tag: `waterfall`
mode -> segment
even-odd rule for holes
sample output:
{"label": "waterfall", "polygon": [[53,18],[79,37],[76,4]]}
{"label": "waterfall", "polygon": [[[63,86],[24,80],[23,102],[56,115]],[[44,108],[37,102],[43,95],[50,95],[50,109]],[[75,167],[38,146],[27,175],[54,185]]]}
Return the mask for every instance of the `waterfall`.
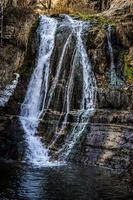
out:
{"label": "waterfall", "polygon": [[82,66],[83,74],[83,92],[81,104],[81,111],[79,112],[77,122],[72,131],[65,144],[61,150],[60,151],[65,159],[67,159],[70,154],[84,132],[89,119],[95,108],[96,92],[96,82],[92,69],[91,63],[88,56],[87,51],[83,42],[84,32],[89,29],[90,25],[90,23],[76,20],[72,20],[70,17],[68,18],[71,23],[73,31],[76,37],[76,52],[73,61],[72,70],[73,68],[72,73],[70,77],[70,80],[68,88],[67,99],[67,111],[63,125],[61,129],[62,132],[65,127],[65,125],[67,121],[67,116],[70,111],[70,107],[69,105],[70,101],[69,96],[70,98],[70,93],[72,93],[72,88],[73,86],[72,81],[75,68],[77,60],[79,60],[80,65]]}
{"label": "waterfall", "polygon": [[59,63],[57,67],[57,71],[52,85],[49,92],[50,95],[49,96],[47,107],[47,109],[48,109],[52,99],[54,92],[58,82],[61,71],[61,69],[62,65],[66,50],[70,42],[72,36],[71,32],[65,44],[60,58]]}
{"label": "waterfall", "polygon": [[25,160],[26,159],[30,163],[37,165],[49,164],[49,160],[48,151],[43,145],[39,136],[36,136],[37,129],[39,124],[39,119],[42,112],[44,108],[45,104],[46,97],[48,90],[49,68],[50,70],[50,59],[53,51],[55,38],[55,34],[57,26],[57,22],[55,19],[47,17],[48,16],[41,16],[40,20],[40,24],[38,29],[37,31],[40,38],[40,43],[38,55],[38,58],[36,66],[31,78],[25,98],[25,99],[21,107],[21,115],[20,120],[23,128],[26,134],[26,140],[28,147]]}
{"label": "waterfall", "polygon": [[110,57],[110,81],[111,85],[115,85],[113,86],[119,85],[123,85],[123,81],[118,77],[116,73],[116,69],[114,61],[114,57],[112,43],[112,36],[111,38],[112,32],[112,26],[110,25],[108,25],[107,31],[107,35],[108,49]]}
{"label": "waterfall", "polygon": [[[56,126],[55,134],[57,136],[51,144],[64,132],[68,119],[68,115],[71,111],[71,101],[73,96],[74,84],[74,80],[76,68],[79,65],[82,72],[81,74],[83,82],[82,85],[82,98],[80,103],[79,108],[76,125],[73,129],[62,150],[67,158],[76,143],[84,132],[87,124],[89,120],[91,113],[95,108],[95,95],[96,83],[86,48],[85,41],[86,36],[91,25],[90,22],[86,22],[74,19],[66,15],[61,15],[59,20],[46,16],[41,16],[40,20],[40,24],[37,31],[40,42],[37,63],[31,78],[24,101],[21,108],[20,120],[25,133],[26,140],[27,146],[27,150],[25,160],[34,165],[41,166],[54,164],[50,160],[48,153],[48,149],[44,146],[41,140],[41,137],[37,136],[37,131],[40,120],[40,117],[44,117],[48,109],[50,109],[51,103],[54,97],[55,92],[58,88],[58,84],[61,77],[62,67],[64,67],[64,59],[68,52],[71,42],[76,41],[72,44],[74,44],[74,49],[71,57],[70,64],[70,69],[69,75],[66,79],[65,93],[63,101],[63,110],[65,110],[65,115],[60,127],[58,127],[61,119],[60,116],[58,122]],[[50,63],[52,54],[55,47],[56,31],[60,32],[60,27],[64,26],[70,29],[67,34],[67,38],[63,42],[63,47],[60,54],[57,66],[54,66],[56,70],[54,78],[50,81],[49,81],[52,71]]]}

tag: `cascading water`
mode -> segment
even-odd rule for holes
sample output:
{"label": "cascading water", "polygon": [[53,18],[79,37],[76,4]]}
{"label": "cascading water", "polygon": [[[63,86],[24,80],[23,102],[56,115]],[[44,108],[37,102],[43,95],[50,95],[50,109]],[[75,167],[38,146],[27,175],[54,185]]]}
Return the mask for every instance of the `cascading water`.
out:
{"label": "cascading water", "polygon": [[55,89],[59,80],[60,72],[61,74],[61,69],[62,65],[66,50],[70,42],[72,35],[73,34],[70,34],[65,44],[61,55],[57,69],[57,70],[54,81],[53,82],[51,89],[50,87],[49,95],[50,93],[48,101],[47,108],[48,109],[52,99]]}
{"label": "cascading water", "polygon": [[110,81],[111,85],[115,85],[113,86],[119,85],[123,85],[123,81],[118,77],[116,73],[116,69],[114,61],[114,57],[112,43],[112,38],[111,40],[112,36],[111,38],[112,32],[112,26],[110,25],[108,25],[107,32],[108,49],[109,50],[110,58]]}
{"label": "cascading water", "polygon": [[56,27],[57,29],[57,22],[55,19],[44,16],[41,16],[40,23],[40,25],[38,29],[38,33],[40,38],[40,44],[38,56],[38,59],[36,67],[32,75],[28,88],[24,102],[21,107],[21,115],[20,120],[23,128],[26,134],[26,140],[28,147],[28,149],[26,155],[26,160],[27,160],[31,163],[36,165],[40,165],[49,164],[49,160],[48,151],[43,145],[39,136],[36,136],[36,134],[39,122],[39,119],[45,104],[45,101],[48,89],[48,80],[49,76],[50,60],[51,56],[54,46]]}
{"label": "cascading water", "polygon": [[95,101],[96,87],[96,83],[93,72],[92,71],[92,67],[86,50],[85,47],[82,37],[84,37],[84,32],[90,27],[90,23],[88,22],[79,21],[75,20],[71,20],[73,19],[69,17],[68,18],[71,23],[74,35],[76,36],[76,52],[73,61],[72,70],[72,74],[71,74],[68,88],[67,97],[67,111],[63,126],[61,130],[63,131],[64,128],[67,121],[67,116],[70,111],[70,105],[69,107],[70,101],[70,97],[72,94],[72,88],[73,86],[72,81],[75,68],[76,64],[75,61],[79,60],[78,61],[82,67],[83,73],[83,91],[81,105],[81,110],[79,113],[76,125],[74,127],[71,134],[68,138],[66,142],[66,143],[61,150],[62,154],[62,155],[66,160],[72,151],[76,143],[77,143],[81,136],[84,132],[87,124],[91,115],[95,108]]}
{"label": "cascading water", "polygon": [[[85,37],[88,32],[90,26],[90,22],[84,22],[79,20],[75,20],[70,17],[66,15],[62,15],[60,23],[58,23],[58,20],[45,16],[41,16],[40,25],[37,32],[40,38],[40,42],[37,65],[32,75],[24,101],[21,107],[21,113],[20,120],[23,128],[26,134],[26,140],[28,148],[25,160],[32,164],[41,166],[53,164],[49,161],[48,150],[43,145],[40,137],[36,135],[39,122],[41,116],[44,117],[48,109],[50,109],[51,103],[54,97],[55,91],[58,87],[58,83],[61,77],[62,68],[64,65],[64,60],[73,38],[75,42],[74,44],[75,46],[72,55],[70,63],[70,69],[69,76],[66,83],[64,100],[65,114],[61,127],[58,127],[58,124],[56,125],[57,137],[64,132],[68,119],[68,115],[71,111],[71,101],[73,96],[74,84],[74,79],[76,67],[80,65],[80,69],[82,69],[82,73],[81,76],[83,76],[82,91],[82,97],[79,108],[76,125],[75,125],[70,136],[67,140],[61,152],[66,155],[63,157],[68,157],[73,148],[80,137],[84,132],[87,123],[91,114],[95,107],[95,93],[96,83],[89,58],[85,47],[84,40]],[[62,26],[69,27],[69,31],[65,40],[60,56],[56,69],[55,75],[50,84],[49,82],[51,71],[51,67],[50,63],[53,50],[55,48],[56,30]]]}
{"label": "cascading water", "polygon": [[[58,153],[63,155],[61,157],[67,158],[70,153],[78,140],[84,131],[85,128],[91,114],[95,107],[95,95],[96,83],[92,69],[84,43],[82,38],[86,37],[85,36],[86,31],[88,32],[90,26],[90,22],[85,22],[78,20],[74,20],[70,17],[64,14],[65,22],[71,29],[71,32],[69,37],[73,35],[74,38],[75,36],[76,43],[74,55],[72,59],[70,75],[69,76],[67,87],[66,96],[65,95],[66,101],[66,112],[62,125],[58,131],[58,124],[57,126],[56,139],[54,139],[50,146],[50,147],[54,146],[55,141],[60,137],[60,135],[64,133],[67,126],[68,114],[71,112],[70,107],[70,103],[73,95],[74,75],[77,64],[78,63],[80,63],[83,73],[83,86],[82,93],[83,91],[81,104],[80,106],[80,110],[76,125],[75,126],[71,134],[67,140],[65,145],[64,146]],[[60,68],[63,65],[61,64]],[[60,63],[62,59],[61,59],[59,63]],[[59,121],[60,123],[60,118]]]}

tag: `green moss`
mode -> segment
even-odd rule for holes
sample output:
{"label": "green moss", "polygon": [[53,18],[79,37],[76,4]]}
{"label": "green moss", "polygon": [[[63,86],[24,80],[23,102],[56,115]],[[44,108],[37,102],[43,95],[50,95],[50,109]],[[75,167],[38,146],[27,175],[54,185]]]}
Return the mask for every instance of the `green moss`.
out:
{"label": "green moss", "polygon": [[103,16],[100,16],[100,20],[102,24],[106,24],[105,23],[109,24],[114,27],[116,27],[116,24],[114,20],[113,22],[113,20]]}
{"label": "green moss", "polygon": [[124,69],[126,77],[127,77],[127,81],[130,82],[132,82],[133,84],[133,65],[129,64],[125,64],[125,69]]}
{"label": "green moss", "polygon": [[115,28],[116,26],[115,22],[108,18],[104,16],[98,16],[97,19],[97,23],[96,24],[99,28],[104,30],[105,32],[105,27],[104,29],[105,24],[109,24],[113,27]]}
{"label": "green moss", "polygon": [[86,20],[93,20],[94,19],[94,15],[90,15],[81,13],[78,13],[79,17],[81,17],[81,19]]}
{"label": "green moss", "polygon": [[88,14],[80,12],[76,13],[74,14],[74,13],[71,15],[76,16],[74,15],[79,16],[82,20],[91,20],[95,22],[94,25],[95,26],[96,26],[100,29],[104,31],[105,31],[105,27],[103,26],[106,24],[110,24],[114,29],[116,26],[115,20],[114,22],[113,20],[101,15],[99,16],[95,14]]}

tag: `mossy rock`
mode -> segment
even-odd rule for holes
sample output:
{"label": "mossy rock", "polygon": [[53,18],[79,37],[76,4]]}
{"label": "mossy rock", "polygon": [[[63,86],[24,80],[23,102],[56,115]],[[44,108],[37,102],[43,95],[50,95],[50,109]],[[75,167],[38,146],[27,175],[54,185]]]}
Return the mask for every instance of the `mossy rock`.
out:
{"label": "mossy rock", "polygon": [[133,65],[129,64],[125,64],[125,69],[124,69],[126,77],[127,77],[127,81],[131,83],[133,83]]}
{"label": "mossy rock", "polygon": [[115,29],[116,25],[115,21],[109,18],[102,15],[99,15],[99,16],[95,14],[86,14],[85,12],[85,14],[81,12],[79,12],[75,14],[77,15],[83,20],[89,21],[90,20],[95,21],[96,26],[100,27],[99,28],[104,30],[104,26],[105,24],[109,24],[113,27],[114,27]]}

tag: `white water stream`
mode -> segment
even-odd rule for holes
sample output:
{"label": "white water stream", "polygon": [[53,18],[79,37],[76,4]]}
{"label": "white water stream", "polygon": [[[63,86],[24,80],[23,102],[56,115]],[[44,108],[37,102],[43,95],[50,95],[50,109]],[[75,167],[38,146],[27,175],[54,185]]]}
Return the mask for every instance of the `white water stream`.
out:
{"label": "white water stream", "polygon": [[115,86],[122,85],[123,85],[123,81],[117,76],[115,63],[114,60],[114,56],[112,44],[112,36],[111,38],[112,34],[112,26],[110,25],[108,25],[107,33],[107,37],[108,47],[110,58],[110,84]]}
{"label": "white water stream", "polygon": [[95,108],[96,92],[96,83],[92,68],[83,40],[84,36],[84,32],[90,27],[90,23],[76,20],[71,20],[73,19],[67,16],[71,24],[74,33],[76,37],[76,51],[74,59],[73,58],[72,72],[70,76],[68,88],[67,97],[67,112],[62,126],[61,131],[63,131],[66,125],[68,113],[70,112],[70,98],[72,94],[74,73],[77,60],[79,60],[78,61],[82,67],[83,73],[83,92],[81,106],[81,110],[78,115],[77,122],[72,131],[65,144],[61,150],[62,153],[63,151],[63,157],[66,159],[72,151],[78,141],[83,133],[84,133],[85,129],[91,115]]}
{"label": "white water stream", "polygon": [[25,98],[25,99],[21,107],[21,115],[20,120],[23,128],[26,134],[26,141],[28,146],[26,156],[26,160],[34,165],[49,165],[50,163],[49,161],[48,150],[44,147],[40,137],[36,135],[39,122],[40,116],[43,110],[45,103],[46,97],[48,90],[48,80],[49,76],[50,60],[53,50],[54,46],[55,36],[57,26],[57,22],[55,19],[44,16],[41,16],[40,21],[40,25],[38,29],[38,33],[40,38],[40,43],[38,56],[38,60],[34,71],[31,78]]}
{"label": "white water stream", "polygon": [[[41,16],[40,20],[40,24],[38,29],[38,33],[40,38],[40,43],[37,63],[31,78],[24,101],[21,107],[20,121],[24,130],[27,144],[27,150],[25,160],[34,165],[41,166],[54,164],[50,160],[48,153],[48,149],[44,146],[41,140],[41,137],[37,136],[37,130],[39,123],[40,118],[44,111],[48,109],[58,82],[65,54],[73,36],[76,38],[76,43],[74,56],[68,81],[67,89],[65,99],[66,97],[66,114],[63,121],[62,126],[59,131],[62,132],[64,131],[67,121],[68,115],[70,111],[70,104],[73,93],[74,75],[77,61],[82,68],[83,72],[83,80],[82,99],[80,107],[81,111],[78,117],[77,122],[75,126],[69,139],[69,144],[67,143],[64,148],[66,157],[67,157],[84,131],[90,115],[90,112],[95,109],[95,90],[96,84],[90,61],[88,57],[87,51],[85,47],[83,39],[85,36],[84,32],[89,29],[91,23],[77,20],[73,20],[70,16],[64,16],[66,25],[70,26],[71,31],[64,45],[57,68],[56,74],[51,87],[48,92],[49,85],[50,67],[50,61],[53,50],[55,46],[55,36],[58,24],[57,20],[46,16]],[[49,91],[50,96],[48,96],[47,105],[46,104],[46,98]]]}

